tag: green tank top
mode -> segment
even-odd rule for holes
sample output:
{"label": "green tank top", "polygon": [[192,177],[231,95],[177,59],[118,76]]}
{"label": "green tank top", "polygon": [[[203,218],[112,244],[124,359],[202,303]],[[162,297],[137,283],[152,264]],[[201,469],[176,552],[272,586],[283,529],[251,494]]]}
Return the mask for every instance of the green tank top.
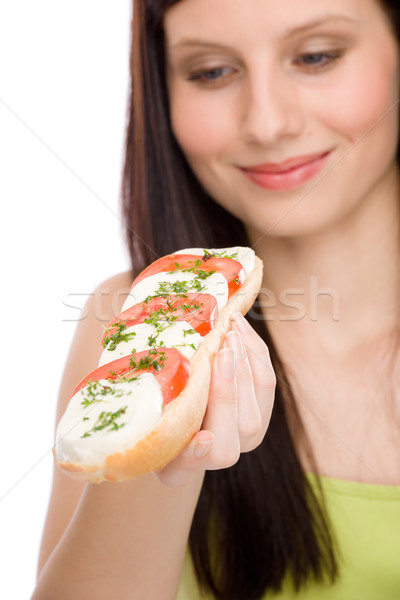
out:
{"label": "green tank top", "polygon": [[[323,585],[310,582],[308,588],[297,594],[293,591],[289,577],[285,582],[282,591],[276,595],[267,594],[264,598],[310,600],[400,600],[400,486],[388,487],[381,485],[367,484],[321,477],[321,482],[325,497],[327,507],[340,550],[339,562],[340,574],[338,581],[333,585]],[[200,596],[193,571],[189,553],[187,551],[177,600],[212,600],[209,596]],[[315,476],[309,475],[312,485],[316,486]]]}

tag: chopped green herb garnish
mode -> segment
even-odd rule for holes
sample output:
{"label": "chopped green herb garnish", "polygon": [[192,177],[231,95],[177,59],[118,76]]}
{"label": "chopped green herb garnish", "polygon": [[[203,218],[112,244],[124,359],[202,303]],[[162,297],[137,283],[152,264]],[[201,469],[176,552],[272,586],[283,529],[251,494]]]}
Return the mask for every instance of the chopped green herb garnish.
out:
{"label": "chopped green herb garnish", "polygon": [[83,397],[81,404],[85,409],[95,403],[108,401],[107,396],[111,395],[118,398],[124,395],[124,391],[115,387],[111,385],[104,385],[97,381],[90,381],[85,387],[81,389],[81,393]]}
{"label": "chopped green herb garnish", "polygon": [[193,329],[186,329],[184,330],[183,331],[184,337],[186,337],[188,335],[192,335],[196,333],[197,332]]}
{"label": "chopped green herb garnish", "polygon": [[172,312],[177,310],[177,307],[175,307],[172,300],[171,299],[167,299],[167,304],[169,308]]}
{"label": "chopped green herb garnish", "polygon": [[110,412],[102,411],[99,416],[94,426],[88,431],[84,433],[81,437],[83,438],[91,436],[93,433],[109,428],[109,431],[115,431],[122,428],[126,423],[116,423],[116,419],[120,418],[122,414],[126,414],[127,406],[124,406],[114,412]]}
{"label": "chopped green herb garnish", "polygon": [[160,322],[164,323],[171,324],[176,321],[178,317],[171,315],[169,315],[167,309],[160,308],[160,309],[152,312],[144,319],[144,323],[152,325],[156,328],[160,326]]}
{"label": "chopped green herb garnish", "polygon": [[136,336],[136,332],[132,332],[124,333],[127,328],[127,323],[122,321],[117,324],[116,323],[117,331],[113,334],[104,338],[103,343],[103,347],[110,351],[115,350],[117,345],[121,342],[127,342],[132,339]]}
{"label": "chopped green herb garnish", "polygon": [[167,309],[161,308],[152,312],[144,319],[144,323],[148,324],[154,327],[155,332],[148,337],[148,346],[164,345],[164,342],[157,343],[157,338],[164,330],[173,325],[178,318],[177,316],[171,315],[169,314]]}
{"label": "chopped green herb garnish", "polygon": [[[181,281],[171,282],[163,281],[159,282],[158,288],[156,289],[154,294],[146,298],[145,302],[149,302],[151,298],[156,298],[161,297],[166,298],[171,295],[176,295],[180,297],[186,298],[188,293],[194,290],[198,292],[203,292],[206,286],[201,283],[202,278],[198,275],[194,280],[190,281]],[[205,275],[209,276],[213,273],[210,272]]]}
{"label": "chopped green herb garnish", "polygon": [[215,254],[213,253],[211,253],[206,250],[205,249],[203,254],[202,261],[204,261],[204,262],[211,258],[215,256]]}
{"label": "chopped green herb garnish", "polygon": [[[114,383],[129,383],[133,381],[138,380],[140,377],[140,375],[132,377],[121,376],[117,377],[114,381]],[[137,351],[134,348],[132,351],[132,354]],[[127,394],[131,394],[131,391],[127,391],[129,392],[124,392]]]}
{"label": "chopped green herb garnish", "polygon": [[156,346],[157,336],[152,335],[148,337],[148,345],[151,346]]}
{"label": "chopped green herb garnish", "polygon": [[194,350],[195,350],[196,352],[197,348],[194,343],[180,343],[182,344],[177,344],[171,347],[174,347],[172,348],[185,347],[190,347]]}
{"label": "chopped green herb garnish", "polygon": [[181,307],[185,312],[193,312],[203,306],[203,303],[196,303],[196,301],[194,299],[193,301],[182,304]]}
{"label": "chopped green herb garnish", "polygon": [[230,258],[234,259],[238,258],[238,251],[235,252],[231,254],[228,254],[226,250],[224,250],[220,252],[215,252],[215,251],[211,253],[204,249],[203,254],[202,260],[205,261],[209,259],[214,257],[221,258]]}
{"label": "chopped green herb garnish", "polygon": [[194,267],[187,267],[183,268],[179,263],[174,263],[176,268],[172,271],[169,271],[168,274],[172,274],[178,271],[185,273],[191,273],[195,274],[198,278],[202,280],[206,279],[216,272],[215,270],[207,271],[200,269],[203,261],[200,258],[194,261],[188,261],[188,263],[194,263]]}
{"label": "chopped green herb garnish", "polygon": [[[158,352],[155,348],[151,348],[146,356],[140,358],[138,363],[134,355],[131,356],[130,363],[130,367],[133,369],[142,370],[150,368],[154,368],[158,372],[162,370],[165,365],[163,364],[166,359],[165,352]],[[154,354],[156,357],[159,353],[159,358],[154,358]]]}

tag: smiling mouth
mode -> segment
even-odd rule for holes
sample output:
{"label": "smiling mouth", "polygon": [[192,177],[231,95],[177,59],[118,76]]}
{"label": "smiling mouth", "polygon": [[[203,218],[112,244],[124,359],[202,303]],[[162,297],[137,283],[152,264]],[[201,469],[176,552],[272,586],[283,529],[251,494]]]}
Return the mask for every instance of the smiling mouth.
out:
{"label": "smiling mouth", "polygon": [[240,167],[240,169],[245,176],[258,186],[268,189],[280,191],[289,190],[298,187],[316,175],[323,167],[329,158],[332,151],[292,158],[280,163],[270,163],[246,167]]}

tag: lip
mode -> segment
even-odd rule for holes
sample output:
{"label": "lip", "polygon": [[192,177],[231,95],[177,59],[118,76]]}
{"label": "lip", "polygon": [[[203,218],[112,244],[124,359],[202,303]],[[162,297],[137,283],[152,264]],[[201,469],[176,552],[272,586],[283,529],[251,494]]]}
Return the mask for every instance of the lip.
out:
{"label": "lip", "polygon": [[321,170],[329,158],[331,151],[320,153],[291,158],[279,163],[270,163],[240,168],[244,175],[254,183],[263,188],[280,191],[289,190],[298,187],[313,177]]}

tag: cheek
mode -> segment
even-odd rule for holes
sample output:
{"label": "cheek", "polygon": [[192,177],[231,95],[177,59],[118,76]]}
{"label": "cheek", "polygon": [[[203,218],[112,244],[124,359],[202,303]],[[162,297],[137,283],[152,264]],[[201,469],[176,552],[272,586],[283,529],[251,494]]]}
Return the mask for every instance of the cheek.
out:
{"label": "cheek", "polygon": [[392,151],[397,146],[398,136],[398,94],[399,88],[397,59],[395,60],[392,54],[383,59],[379,53],[375,53],[362,63],[369,66],[356,72],[349,68],[345,78],[341,80],[341,85],[326,91],[323,111],[324,115],[321,119],[328,127],[345,137],[351,144],[358,144],[362,139],[367,145],[370,141],[377,153],[384,149]]}
{"label": "cheek", "polygon": [[231,125],[226,113],[220,110],[218,101],[214,101],[200,94],[193,96],[190,93],[177,89],[170,91],[170,109],[172,129],[178,143],[189,161],[195,161],[218,156],[223,150],[224,145],[231,134]]}

